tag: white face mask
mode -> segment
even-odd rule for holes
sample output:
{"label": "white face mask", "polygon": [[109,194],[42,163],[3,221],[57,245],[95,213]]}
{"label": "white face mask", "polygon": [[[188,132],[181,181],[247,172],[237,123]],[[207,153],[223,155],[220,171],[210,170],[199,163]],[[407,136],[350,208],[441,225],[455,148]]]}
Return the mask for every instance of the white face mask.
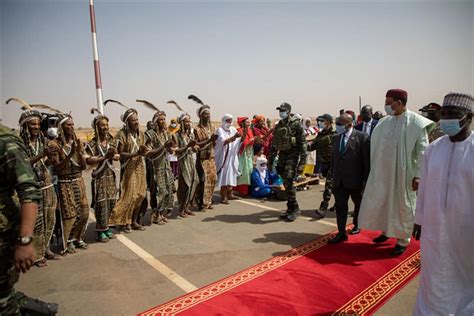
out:
{"label": "white face mask", "polygon": [[227,123],[227,122],[223,124],[223,128],[226,130],[229,130],[232,124],[233,123]]}
{"label": "white face mask", "polygon": [[326,127],[324,122],[320,121],[318,121],[318,128],[320,129],[324,129]]}
{"label": "white face mask", "polygon": [[177,124],[173,123],[169,125],[173,128],[176,128]]}
{"label": "white face mask", "polygon": [[57,138],[58,136],[58,128],[54,127],[50,127],[49,129],[48,127],[47,133],[50,138]]}

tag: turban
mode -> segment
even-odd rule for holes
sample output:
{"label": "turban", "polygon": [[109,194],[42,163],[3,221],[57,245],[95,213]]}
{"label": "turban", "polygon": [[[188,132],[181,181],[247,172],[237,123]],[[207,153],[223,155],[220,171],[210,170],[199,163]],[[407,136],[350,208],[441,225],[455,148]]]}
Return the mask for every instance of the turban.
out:
{"label": "turban", "polygon": [[238,125],[241,126],[242,126],[242,125],[245,121],[246,119],[247,121],[248,117],[238,117],[237,120]]}
{"label": "turban", "polygon": [[21,114],[19,121],[19,125],[21,126],[25,124],[27,122],[34,118],[39,118],[41,121],[42,117],[42,116],[40,112],[35,110],[27,110]]}
{"label": "turban", "polygon": [[267,164],[268,162],[268,161],[265,157],[261,156],[262,157],[258,157],[256,161],[256,165],[259,166],[261,166],[263,164]]}
{"label": "turban", "polygon": [[225,123],[227,120],[231,119],[232,121],[233,117],[231,114],[224,114],[224,116],[223,116],[221,121],[223,122],[221,123]]}
{"label": "turban", "polygon": [[265,117],[262,115],[256,115],[253,120],[253,124],[255,124],[260,121],[263,120],[265,120]]}
{"label": "turban", "polygon": [[467,111],[472,113],[473,103],[474,103],[474,99],[471,95],[467,94],[455,93],[451,92],[444,97],[443,106],[441,107],[456,107],[466,109]]}
{"label": "turban", "polygon": [[400,89],[390,89],[392,90],[388,90],[386,94],[386,97],[390,97],[394,99],[402,100],[406,102],[408,97],[407,91]]}

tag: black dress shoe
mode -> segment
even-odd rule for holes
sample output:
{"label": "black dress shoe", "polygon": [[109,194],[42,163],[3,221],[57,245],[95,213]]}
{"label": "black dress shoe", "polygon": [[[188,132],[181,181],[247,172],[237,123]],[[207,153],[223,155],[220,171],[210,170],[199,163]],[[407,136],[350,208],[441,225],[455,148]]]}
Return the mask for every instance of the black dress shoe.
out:
{"label": "black dress shoe", "polygon": [[353,235],[358,234],[362,231],[358,228],[356,227],[353,227],[349,233],[349,234]]}
{"label": "black dress shoe", "polygon": [[382,234],[376,238],[373,239],[373,242],[376,243],[381,243],[387,241],[389,239],[386,235]]}
{"label": "black dress shoe", "polygon": [[393,249],[393,251],[389,254],[392,256],[398,256],[402,254],[403,254],[407,247],[402,246],[397,244]]}
{"label": "black dress shoe", "polygon": [[336,236],[328,240],[329,245],[330,244],[334,244],[339,243],[345,241],[349,240],[348,239],[347,235],[337,234]]}

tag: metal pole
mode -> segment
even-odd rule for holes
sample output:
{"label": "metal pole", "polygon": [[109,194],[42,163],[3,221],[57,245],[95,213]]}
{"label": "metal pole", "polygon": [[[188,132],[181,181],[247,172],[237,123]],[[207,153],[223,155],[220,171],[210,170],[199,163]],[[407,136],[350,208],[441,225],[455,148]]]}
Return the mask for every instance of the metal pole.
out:
{"label": "metal pole", "polygon": [[95,79],[96,88],[97,106],[98,109],[101,114],[104,114],[103,106],[102,87],[100,68],[98,52],[97,39],[96,27],[95,18],[95,14],[93,0],[89,0],[90,8],[90,12],[91,28],[92,36],[93,52]]}
{"label": "metal pole", "polygon": [[361,111],[361,96],[359,96],[359,114]]}

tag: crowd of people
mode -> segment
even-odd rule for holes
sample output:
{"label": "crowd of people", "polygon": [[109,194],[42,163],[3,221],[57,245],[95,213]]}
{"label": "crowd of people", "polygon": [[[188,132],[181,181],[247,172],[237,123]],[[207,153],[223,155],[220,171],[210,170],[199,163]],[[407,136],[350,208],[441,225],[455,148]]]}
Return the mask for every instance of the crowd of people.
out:
{"label": "crowd of people", "polygon": [[[386,118],[366,104],[357,116],[352,110],[341,110],[335,120],[331,114],[318,115],[314,126],[311,118],[304,118],[293,111],[291,104],[283,103],[276,108],[280,119],[274,124],[262,115],[235,117],[226,113],[217,128],[211,123],[211,108],[194,95],[189,96],[199,105],[197,112],[198,124],[193,126],[191,115],[185,112],[168,122],[166,112],[157,109],[145,132],[140,129],[138,110],[128,107],[121,117],[123,126],[115,136],[110,134],[108,116],[98,113],[91,122],[94,134],[90,142],[82,142],[75,134],[73,117],[55,109],[54,120],[20,99],[14,99],[25,108],[19,120],[21,140],[12,151],[23,151],[34,176],[34,181],[21,174],[14,184],[2,191],[10,194],[15,187],[22,206],[37,203],[38,208],[33,231],[20,231],[20,244],[35,246],[32,262],[22,258],[23,271],[31,265],[46,266],[48,260],[58,258],[50,247],[54,231],[61,233],[61,254],[71,254],[88,246],[84,238],[91,206],[96,218],[96,240],[105,243],[119,234],[145,230],[144,221],[147,210],[151,210],[151,223],[162,225],[169,222],[169,217],[175,208],[180,219],[193,216],[195,211],[213,210],[215,188],[219,189],[221,205],[249,195],[263,200],[274,195],[286,198],[287,208],[279,217],[289,222],[295,221],[301,213],[296,196],[297,183],[305,177],[317,177],[326,180],[322,200],[314,215],[320,219],[329,211],[336,211],[338,231],[327,243],[334,244],[346,241],[349,234],[358,234],[363,229],[382,231],[373,243],[382,243],[393,237],[398,241],[389,254],[396,257],[404,253],[412,237],[421,238],[422,260],[421,285],[415,310],[415,314],[446,313],[474,313],[474,263],[468,254],[474,241],[472,231],[474,138],[471,130],[473,97],[465,94],[449,93],[442,104],[431,103],[420,109],[421,115],[407,109],[408,93],[398,88],[387,91],[385,102]],[[9,179],[20,173],[28,174],[24,165],[0,168],[1,175]],[[91,167],[92,201],[87,199],[84,171]],[[350,197],[354,204],[353,225],[347,233],[348,203]],[[116,172],[114,164],[120,164],[120,172]],[[332,196],[335,206],[329,207]],[[117,176],[121,183],[117,189]]]}

